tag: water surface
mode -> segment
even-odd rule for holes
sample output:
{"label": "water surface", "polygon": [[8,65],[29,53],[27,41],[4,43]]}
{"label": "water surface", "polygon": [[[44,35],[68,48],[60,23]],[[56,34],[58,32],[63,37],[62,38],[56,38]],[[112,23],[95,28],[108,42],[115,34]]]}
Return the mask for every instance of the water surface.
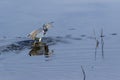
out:
{"label": "water surface", "polygon": [[[9,51],[0,55],[0,78],[3,80],[18,80],[25,79],[34,80],[32,79],[38,80],[42,79],[43,80],[83,80],[84,75],[83,75],[81,67],[82,66],[86,74],[86,80],[119,80],[120,73],[119,69],[120,65],[119,60],[119,56],[120,48],[119,44],[120,36],[119,28],[120,15],[119,17],[120,11],[119,7],[120,2],[117,0],[108,0],[104,1],[102,0],[98,1],[94,0],[90,1],[86,0],[82,1],[83,0],[62,0],[58,1],[54,0],[49,1],[47,0],[19,0],[21,1],[15,0],[0,0],[0,37],[0,46],[5,46],[19,41],[23,41],[26,37],[29,32],[42,26],[44,23],[54,21],[54,27],[50,29],[46,36],[51,38],[57,43],[54,45],[50,45],[49,48],[55,51],[51,57],[47,58],[43,56],[34,56],[30,57],[28,54],[30,50],[29,48],[23,49],[17,52],[15,51]],[[101,35],[101,30],[103,30],[103,36],[104,45],[102,44]],[[99,43],[98,47],[96,49],[96,43],[95,36]]]}

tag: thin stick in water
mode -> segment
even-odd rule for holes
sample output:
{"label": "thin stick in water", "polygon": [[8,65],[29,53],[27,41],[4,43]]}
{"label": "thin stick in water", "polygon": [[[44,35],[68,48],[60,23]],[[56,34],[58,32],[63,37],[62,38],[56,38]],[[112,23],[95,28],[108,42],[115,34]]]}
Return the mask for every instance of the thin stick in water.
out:
{"label": "thin stick in water", "polygon": [[95,30],[93,30],[94,34],[94,37],[96,42],[95,53],[95,61],[96,59],[97,53],[97,49],[99,45],[99,42],[96,36]]}
{"label": "thin stick in water", "polygon": [[83,80],[86,80],[86,74],[82,66],[81,65],[82,72],[84,77]]}
{"label": "thin stick in water", "polygon": [[103,33],[103,29],[101,29],[101,37],[100,35],[101,39],[101,43],[102,47],[101,45],[102,51],[102,57],[104,60],[104,42],[103,37],[104,37]]}

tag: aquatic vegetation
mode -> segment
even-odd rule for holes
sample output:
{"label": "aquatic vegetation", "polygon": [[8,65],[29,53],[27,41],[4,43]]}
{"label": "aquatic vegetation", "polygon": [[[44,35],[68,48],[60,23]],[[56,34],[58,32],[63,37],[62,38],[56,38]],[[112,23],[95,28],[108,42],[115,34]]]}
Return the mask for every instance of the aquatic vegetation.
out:
{"label": "aquatic vegetation", "polygon": [[29,53],[30,56],[40,55],[44,55],[45,57],[49,57],[53,52],[53,50],[51,50],[50,52],[49,47],[46,43],[39,42],[37,42],[33,44],[32,48]]}

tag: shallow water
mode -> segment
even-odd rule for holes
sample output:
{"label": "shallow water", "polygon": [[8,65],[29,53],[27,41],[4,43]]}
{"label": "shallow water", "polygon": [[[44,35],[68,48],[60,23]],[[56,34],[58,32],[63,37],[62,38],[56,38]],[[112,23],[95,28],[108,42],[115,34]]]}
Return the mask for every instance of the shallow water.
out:
{"label": "shallow water", "polygon": [[[29,56],[28,54],[30,50],[29,45],[23,44],[21,47],[26,46],[27,48],[20,50],[10,50],[4,53],[2,52],[0,56],[0,79],[5,80],[18,80],[25,79],[34,80],[32,79],[39,80],[83,80],[84,76],[81,67],[82,66],[85,72],[86,76],[85,80],[119,80],[120,73],[119,69],[120,65],[119,60],[120,44],[119,46],[120,40],[120,36],[119,27],[120,15],[119,17],[120,12],[119,5],[120,2],[117,0],[109,0],[104,1],[102,0],[98,1],[94,0],[90,1],[86,0],[82,1],[78,0],[70,0],[72,1],[64,0],[57,1],[53,0],[50,1],[46,0],[25,0],[27,1],[22,0],[18,1],[12,0],[0,0],[0,7],[1,11],[0,20],[0,50],[5,48],[12,44],[16,44],[16,42],[23,41],[27,39],[26,37],[29,32],[42,26],[44,23],[54,21],[54,27],[49,30],[46,36],[54,43],[49,46],[50,50],[54,50],[54,52],[49,58],[45,58],[44,55],[40,56]],[[103,40],[104,44],[102,44],[101,33],[102,28],[103,30]],[[96,43],[95,36],[99,43],[98,47],[96,47]]]}

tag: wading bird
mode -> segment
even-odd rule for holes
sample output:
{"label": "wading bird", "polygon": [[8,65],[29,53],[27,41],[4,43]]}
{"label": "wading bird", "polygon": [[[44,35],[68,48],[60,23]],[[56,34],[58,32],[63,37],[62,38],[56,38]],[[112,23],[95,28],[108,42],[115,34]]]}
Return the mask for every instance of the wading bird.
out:
{"label": "wading bird", "polygon": [[52,52],[53,54],[53,51],[49,51],[49,48],[47,44],[41,41],[42,39],[45,35],[48,30],[48,29],[52,27],[52,23],[54,22],[50,22],[50,23],[43,24],[42,28],[41,28],[34,30],[30,33],[29,33],[28,37],[32,39],[33,40],[35,40],[32,46],[32,48],[30,52],[29,53],[30,56],[39,55],[45,55],[45,57],[49,57]]}
{"label": "wading bird", "polygon": [[38,39],[40,43],[42,39],[45,35],[48,30],[48,29],[52,27],[52,23],[54,22],[50,22],[50,23],[43,24],[43,27],[32,31],[33,32],[29,33],[28,37],[31,38],[31,39],[37,41]]}

